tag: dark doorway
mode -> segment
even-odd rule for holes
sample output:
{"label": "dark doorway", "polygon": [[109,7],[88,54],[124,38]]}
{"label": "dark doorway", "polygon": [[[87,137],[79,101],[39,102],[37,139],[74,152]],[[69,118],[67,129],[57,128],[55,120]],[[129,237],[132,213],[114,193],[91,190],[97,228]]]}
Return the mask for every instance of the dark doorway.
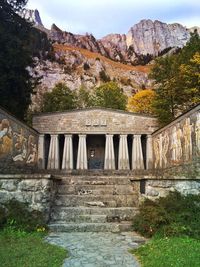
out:
{"label": "dark doorway", "polygon": [[63,156],[64,146],[65,138],[63,134],[62,134],[60,135],[59,136],[59,151],[60,165],[60,169],[62,169],[62,164]]}
{"label": "dark doorway", "polygon": [[78,146],[79,138],[77,134],[74,134],[73,137],[73,168],[76,169],[77,159]]}
{"label": "dark doorway", "polygon": [[146,139],[147,139],[146,135],[142,135],[141,138],[142,148],[144,163],[144,167],[146,170]]}
{"label": "dark doorway", "polygon": [[88,165],[88,169],[102,169],[104,168],[104,164],[105,146],[105,136],[103,135],[88,135],[87,138],[87,147]]}
{"label": "dark doorway", "polygon": [[118,169],[118,161],[119,147],[119,135],[114,135],[113,138],[114,151],[115,157],[115,168]]}
{"label": "dark doorway", "polygon": [[51,137],[50,139],[50,134],[45,134],[44,139],[45,137],[44,141],[44,145],[45,155],[45,160],[44,158],[45,162],[45,169],[47,169],[48,162],[48,158],[50,145],[50,141]]}

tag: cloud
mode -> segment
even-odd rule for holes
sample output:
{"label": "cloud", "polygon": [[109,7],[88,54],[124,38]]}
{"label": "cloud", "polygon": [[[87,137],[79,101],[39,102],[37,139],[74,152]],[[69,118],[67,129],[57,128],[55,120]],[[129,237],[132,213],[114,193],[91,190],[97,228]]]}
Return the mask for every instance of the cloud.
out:
{"label": "cloud", "polygon": [[183,0],[165,0],[161,1],[155,0],[145,0],[141,1],[131,0],[103,0],[99,1],[95,0],[53,0],[49,1],[45,0],[29,0],[28,7],[34,9],[38,8],[43,22],[46,27],[49,28],[53,22],[62,29],[76,33],[92,32],[97,37],[101,37],[109,33],[126,33],[129,29],[129,28],[142,19],[157,19],[166,22],[178,22],[191,27],[192,23],[195,25],[200,25],[200,18],[199,14],[200,8],[200,1],[194,0],[189,1]]}

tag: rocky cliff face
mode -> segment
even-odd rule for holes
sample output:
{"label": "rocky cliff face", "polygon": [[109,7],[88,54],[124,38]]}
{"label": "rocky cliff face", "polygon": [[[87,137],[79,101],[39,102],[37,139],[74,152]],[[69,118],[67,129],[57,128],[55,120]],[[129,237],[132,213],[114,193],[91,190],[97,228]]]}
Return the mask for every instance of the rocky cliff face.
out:
{"label": "rocky cliff face", "polygon": [[100,42],[97,40],[95,38],[92,34],[81,35],[77,35],[70,32],[63,31],[60,29],[54,24],[53,24],[49,33],[49,37],[52,41],[68,45],[70,45],[81,48],[86,49],[93,52],[100,53],[105,56],[108,56],[108,54],[105,49],[101,42]]}
{"label": "rocky cliff face", "polygon": [[149,66],[130,66],[114,61],[103,56],[99,53],[90,52],[85,49],[70,46],[62,44],[54,44],[54,48],[56,60],[52,62],[47,60],[38,60],[37,66],[34,70],[42,77],[40,85],[36,89],[36,94],[32,98],[32,103],[31,110],[38,111],[41,106],[42,100],[42,95],[46,92],[50,92],[57,82],[64,82],[71,90],[76,90],[83,86],[91,90],[95,87],[100,85],[106,81],[102,79],[100,73],[103,72],[111,80],[116,81],[123,90],[125,94],[129,96],[135,93],[145,87],[150,89],[152,85],[151,82],[148,78]]}
{"label": "rocky cliff face", "polygon": [[57,82],[63,82],[72,90],[78,89],[82,86],[91,89],[106,81],[102,79],[102,71],[108,79],[116,81],[123,90],[129,96],[143,88],[152,88],[152,82],[148,78],[148,73],[151,66],[132,66],[140,64],[142,60],[144,64],[164,51],[169,49],[171,54],[178,47],[183,47],[190,38],[190,30],[179,24],[167,24],[159,21],[143,20],[132,27],[127,34],[110,34],[98,40],[91,34],[80,35],[61,30],[54,23],[49,31],[42,24],[38,11],[29,10],[24,12],[23,16],[31,21],[35,23],[36,27],[45,32],[52,41],[55,53],[56,61],[51,61],[38,59],[38,63],[36,69],[32,72],[37,71],[38,75],[42,77],[41,83],[36,89],[36,93],[32,99],[32,110],[38,110],[41,105],[42,95],[47,91],[51,91]]}
{"label": "rocky cliff face", "polygon": [[189,39],[191,30],[186,28],[180,24],[176,23],[172,24],[168,24],[158,21],[147,20],[143,20],[136,24],[130,29],[127,34],[110,34],[97,41],[93,35],[76,35],[68,32],[64,32],[53,25],[50,32],[50,38],[54,41],[65,44],[87,49],[93,52],[97,52],[116,61],[133,64],[138,64],[141,56],[151,55],[152,57],[156,57],[165,50],[176,48],[180,48],[184,46]]}
{"label": "rocky cliff face", "polygon": [[28,20],[29,21],[33,23],[37,26],[39,26],[44,27],[42,21],[38,10],[37,9],[35,10],[24,9],[22,12],[21,16]]}
{"label": "rocky cliff face", "polygon": [[[171,24],[164,23],[157,20],[153,21],[148,19],[149,20],[143,20],[131,27],[127,34],[110,34],[98,40],[91,34],[80,35],[60,30],[54,23],[49,31],[43,27],[43,30],[47,33],[52,41],[64,44],[86,49],[90,51],[99,53],[116,61],[131,64],[138,64],[141,56],[152,55],[153,58],[165,50],[169,50],[171,48],[183,47],[190,38],[190,32],[196,28],[200,30],[197,26],[189,29],[177,23]],[[24,12],[24,17],[32,21],[41,28],[42,24],[41,19],[37,10],[28,10]]]}
{"label": "rocky cliff face", "polygon": [[167,48],[179,47],[183,47],[189,39],[190,37],[189,31],[184,27],[178,23],[172,24],[168,24],[158,21],[146,20],[142,20],[137,24],[132,27],[129,31],[126,37],[126,42],[128,47],[132,46],[135,52],[140,55],[145,55],[149,54],[155,56],[156,56],[160,53]]}

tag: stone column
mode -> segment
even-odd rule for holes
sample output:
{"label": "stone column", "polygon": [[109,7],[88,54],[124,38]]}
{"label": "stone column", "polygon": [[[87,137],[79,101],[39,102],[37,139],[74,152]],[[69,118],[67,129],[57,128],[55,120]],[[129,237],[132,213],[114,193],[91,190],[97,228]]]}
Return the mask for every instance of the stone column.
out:
{"label": "stone column", "polygon": [[67,170],[72,170],[73,168],[73,150],[72,135],[65,135],[64,148],[63,152],[62,169]]}
{"label": "stone column", "polygon": [[152,137],[151,135],[147,135],[146,142],[147,142],[146,145],[146,168],[148,169],[152,169],[153,165],[153,150]]}
{"label": "stone column", "polygon": [[59,136],[57,134],[53,134],[52,136],[51,134],[50,145],[48,158],[48,162],[47,169],[59,169]]}
{"label": "stone column", "polygon": [[135,170],[139,170],[144,169],[144,165],[142,149],[141,139],[141,135],[134,135],[133,138],[132,155],[132,169]]}
{"label": "stone column", "polygon": [[79,169],[83,169],[81,170],[87,169],[87,157],[86,140],[86,135],[84,135],[80,134],[79,137],[78,151],[77,160],[76,168]]}
{"label": "stone column", "polygon": [[115,159],[114,150],[113,139],[113,135],[107,134],[106,136],[105,153],[104,165],[104,169],[111,170],[115,170]]}
{"label": "stone column", "polygon": [[118,164],[118,169],[121,170],[129,170],[130,168],[129,161],[128,146],[127,139],[127,135],[123,134],[124,135],[120,135],[119,147]]}
{"label": "stone column", "polygon": [[40,134],[39,136],[38,143],[38,168],[41,169],[45,169],[45,141],[44,136],[45,138],[44,134]]}

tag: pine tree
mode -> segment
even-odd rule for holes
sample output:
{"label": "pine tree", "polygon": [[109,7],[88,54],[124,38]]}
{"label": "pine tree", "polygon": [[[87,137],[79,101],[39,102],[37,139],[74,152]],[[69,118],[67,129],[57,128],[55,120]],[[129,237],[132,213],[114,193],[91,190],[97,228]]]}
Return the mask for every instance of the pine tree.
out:
{"label": "pine tree", "polygon": [[200,81],[199,77],[200,67],[199,57],[200,47],[200,37],[196,31],[191,34],[191,39],[181,51],[176,55],[167,56],[163,58],[158,58],[155,62],[155,64],[151,71],[150,78],[154,79],[156,84],[155,89],[156,93],[155,98],[153,102],[153,106],[158,116],[161,125],[168,123],[179,115],[183,112],[191,108],[198,103],[200,103]]}
{"label": "pine tree", "polygon": [[18,14],[26,4],[27,0],[0,0],[0,72],[0,105],[2,106],[14,114],[19,118],[23,119],[29,104],[31,100],[31,94],[37,80],[32,78],[28,70],[28,67],[32,67],[34,64],[31,53],[30,48],[30,40],[31,24],[26,21],[25,19],[21,18]]}

